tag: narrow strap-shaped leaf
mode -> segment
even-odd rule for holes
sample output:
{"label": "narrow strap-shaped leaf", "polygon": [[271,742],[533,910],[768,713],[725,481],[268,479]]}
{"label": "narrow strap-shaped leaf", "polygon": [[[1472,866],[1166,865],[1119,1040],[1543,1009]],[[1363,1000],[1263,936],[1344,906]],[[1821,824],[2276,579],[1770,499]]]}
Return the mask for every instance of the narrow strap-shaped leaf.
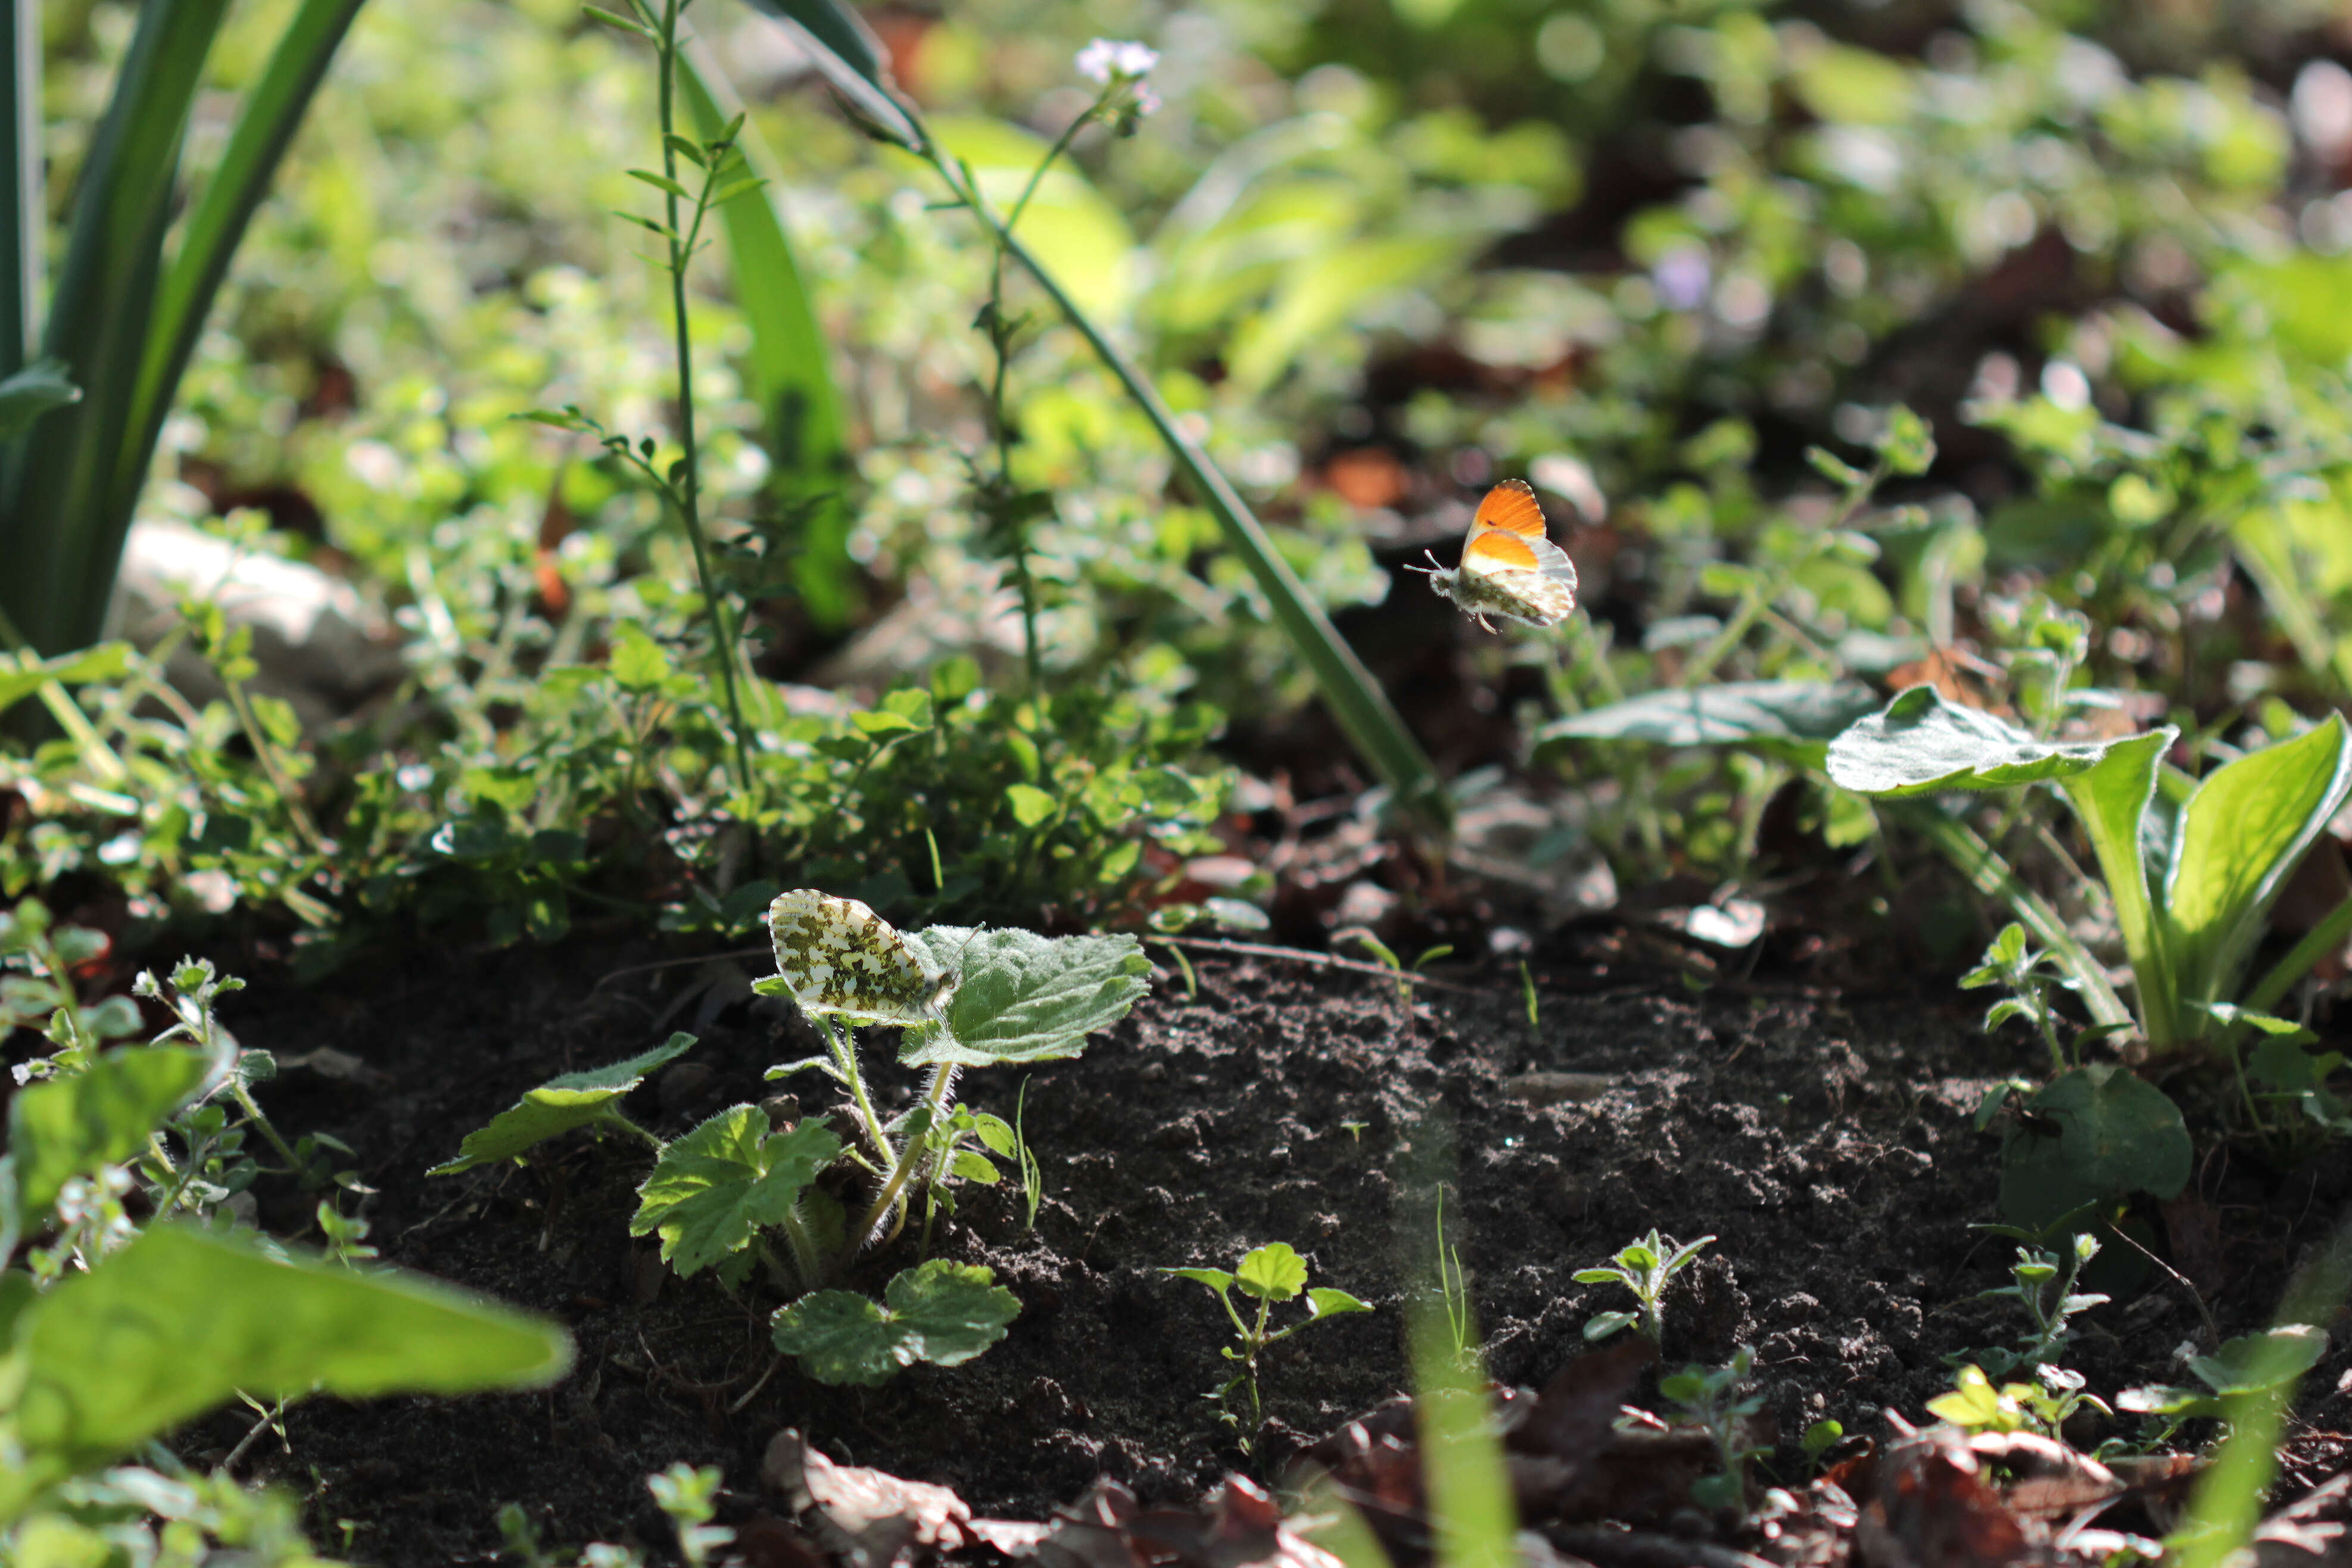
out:
{"label": "narrow strap-shaped leaf", "polygon": [[5,0],[6,57],[0,73],[0,376],[11,375],[27,364],[38,335],[37,311],[45,224],[41,129],[42,51],[39,0]]}
{"label": "narrow strap-shaped leaf", "polygon": [[2059,786],[2081,820],[2097,858],[2132,967],[2141,1016],[2152,1049],[2161,1053],[2179,1038],[2178,977],[2168,949],[2167,924],[2158,905],[2141,852],[2141,823],[2156,793],[2158,765],[2179,733],[2168,727],[2114,744],[2095,768],[2059,780]]}
{"label": "narrow strap-shaped leaf", "polygon": [[[797,260],[775,208],[777,162],[748,120],[738,132],[737,143],[753,172],[771,183],[740,193],[719,206],[737,299],[751,329],[751,346],[746,363],[748,389],[763,411],[762,442],[772,464],[771,487],[780,502],[800,513],[793,570],[802,602],[820,626],[838,628],[853,612],[856,574],[847,546],[852,517],[845,489],[850,474],[841,400],[831,371],[829,354]],[[714,140],[742,106],[708,44],[696,38],[683,50],[679,80],[700,136]]]}
{"label": "narrow strap-shaped leaf", "polygon": [[224,153],[187,220],[176,254],[163,275],[116,468],[116,486],[109,505],[128,517],[184,371],[252,214],[265,196],[285,152],[363,0],[304,0],[247,95]]}
{"label": "narrow strap-shaped leaf", "polygon": [[1,603],[36,650],[50,654],[96,640],[129,517],[106,509],[148,329],[183,137],[205,58],[225,16],[227,0],[147,0],[119,71],[111,101],[94,136],[76,194],[66,260],[58,275],[44,336],[44,352],[64,362],[67,377],[84,391],[83,402],[48,416],[13,453],[6,506],[0,509],[0,555],[11,567],[0,587]]}
{"label": "narrow strap-shaped leaf", "polygon": [[810,57],[831,84],[877,128],[909,148],[919,147],[927,139],[899,99],[891,81],[883,44],[856,15],[833,0],[750,0],[754,7],[804,32],[814,46]]}

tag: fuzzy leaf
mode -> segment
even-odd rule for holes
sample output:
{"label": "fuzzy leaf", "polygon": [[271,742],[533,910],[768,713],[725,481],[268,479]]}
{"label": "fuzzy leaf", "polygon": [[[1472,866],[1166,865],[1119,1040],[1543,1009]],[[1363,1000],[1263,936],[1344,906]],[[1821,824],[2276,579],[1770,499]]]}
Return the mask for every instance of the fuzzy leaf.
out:
{"label": "fuzzy leaf", "polygon": [[1127,935],[1046,938],[1029,932],[934,927],[904,939],[933,969],[955,971],[958,983],[942,1010],[944,1028],[908,1032],[900,1060],[909,1065],[991,1066],[1077,1056],[1089,1035],[1119,1020],[1148,990],[1150,965],[1137,938]]}
{"label": "fuzzy leaf", "polygon": [[1876,706],[1873,689],[1858,682],[1754,681],[1722,683],[1688,691],[1658,691],[1554,721],[1538,730],[1538,747],[1571,740],[1633,740],[1669,746],[1733,745],[1748,747],[1818,768],[1829,742]]}
{"label": "fuzzy leaf", "polygon": [[768,1117],[755,1106],[742,1103],[718,1113],[664,1150],[653,1172],[639,1189],[640,1206],[631,1223],[631,1235],[660,1234],[662,1259],[687,1276],[748,1246],[759,1229],[782,1223],[799,1195],[841,1152],[840,1140],[826,1128],[824,1115],[811,1117],[787,1132],[772,1132]]}
{"label": "fuzzy leaf", "polygon": [[2100,1062],[2064,1072],[2033,1098],[2030,1108],[2059,1127],[2055,1136],[2021,1124],[2005,1142],[2000,1197],[2003,1214],[2014,1224],[2038,1229],[2084,1204],[2113,1200],[2141,1190],[2166,1200],[2179,1195],[2190,1173],[2192,1148],[2179,1107],[2160,1090],[2119,1067]]}
{"label": "fuzzy leaf", "polygon": [[429,1170],[428,1176],[446,1176],[518,1156],[533,1145],[582,1126],[618,1119],[617,1103],[640,1084],[646,1077],[694,1046],[697,1037],[679,1031],[660,1046],[606,1067],[559,1076],[526,1092],[518,1103],[464,1140],[456,1157]]}
{"label": "fuzzy leaf", "polygon": [[13,1517],[39,1488],[78,1469],[92,1469],[241,1392],[264,1399],[323,1392],[352,1399],[397,1393],[459,1394],[492,1387],[545,1385],[563,1375],[572,1359],[571,1341],[557,1325],[495,1307],[419,1276],[274,1258],[261,1240],[208,1234],[184,1225],[164,1222],[26,1306],[17,1322],[18,1375],[11,1423],[20,1461],[0,1469],[0,1523]]}
{"label": "fuzzy leaf", "polygon": [[898,1274],[887,1287],[883,1304],[846,1291],[818,1291],[777,1311],[772,1322],[772,1337],[778,1349],[799,1358],[808,1375],[823,1384],[877,1385],[918,1361],[950,1367],[971,1359],[1002,1338],[1020,1309],[1013,1292],[996,1285],[988,1268],[934,1260]]}
{"label": "fuzzy leaf", "polygon": [[2042,781],[2056,781],[2096,768],[2124,741],[2046,743],[1997,716],[1972,707],[1948,703],[1933,687],[1921,685],[1899,693],[1882,711],[1858,721],[1830,743],[1825,764],[1831,779],[1843,788],[1871,797],[1900,797],[1958,789],[2000,789]]}

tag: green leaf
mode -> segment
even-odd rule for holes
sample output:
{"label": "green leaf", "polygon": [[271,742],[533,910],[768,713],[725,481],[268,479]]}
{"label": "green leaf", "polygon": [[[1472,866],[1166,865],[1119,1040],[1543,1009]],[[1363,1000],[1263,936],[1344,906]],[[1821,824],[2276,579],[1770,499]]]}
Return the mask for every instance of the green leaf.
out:
{"label": "green leaf", "polygon": [[67,378],[62,361],[44,359],[0,381],[0,441],[15,440],[43,414],[79,401],[82,391]]}
{"label": "green leaf", "polygon": [[1013,1128],[1001,1118],[983,1112],[975,1115],[973,1130],[982,1144],[998,1155],[1008,1159],[1016,1157],[1020,1141]]}
{"label": "green leaf", "polygon": [[970,1149],[961,1149],[955,1152],[950,1164],[951,1174],[956,1177],[981,1185],[994,1185],[1002,1179],[1000,1171],[985,1155]]}
{"label": "green leaf", "polygon": [[1047,938],[1024,931],[971,931],[963,928],[934,927],[904,938],[932,970],[953,970],[961,976],[943,1009],[944,1028],[908,1032],[900,1060],[911,1065],[989,1066],[1076,1056],[1083,1051],[1087,1035],[1118,1021],[1148,990],[1150,965],[1136,936],[1126,935]]}
{"label": "green leaf", "polygon": [[1536,732],[1538,747],[1572,740],[1638,741],[1668,746],[1744,745],[1804,766],[1821,767],[1829,741],[1873,709],[1877,701],[1871,688],[1858,682],[1755,681],[1725,683],[1685,691],[1659,691],[1553,721]]}
{"label": "green leaf", "polygon": [[303,0],[280,34],[269,57],[247,89],[226,148],[187,215],[173,256],[157,289],[154,313],[141,361],[132,407],[124,426],[110,503],[127,519],[146,476],[162,426],[233,257],[363,0]]}
{"label": "green leaf", "polygon": [[2001,789],[2041,781],[2054,782],[2095,768],[2122,742],[2044,743],[1991,713],[1947,702],[1934,687],[1922,685],[1899,693],[1882,711],[1854,723],[1830,744],[1825,763],[1831,779],[1843,788],[1874,797],[1902,797],[1957,789]]}
{"label": "green leaf", "polygon": [[134,1047],[102,1054],[83,1072],[19,1089],[10,1103],[8,1148],[15,1157],[21,1220],[29,1229],[47,1210],[68,1178],[93,1176],[101,1166],[124,1163],[146,1148],[151,1133],[194,1092],[209,1071],[209,1060],[200,1051],[171,1047]]}
{"label": "green leaf", "polygon": [[144,478],[121,472],[123,435],[131,429],[142,357],[149,346],[163,237],[176,204],[180,152],[209,51],[226,15],[226,0],[177,0],[141,6],[107,109],[90,139],[75,193],[65,256],[50,291],[40,357],[59,361],[84,398],[43,420],[37,442],[28,432],[12,449],[7,493],[0,501],[0,606],[32,649],[51,655],[97,640],[130,519],[128,507],[112,504],[116,486]]}
{"label": "green leaf", "polygon": [[663,1150],[652,1174],[639,1188],[640,1205],[629,1227],[633,1235],[660,1234],[662,1259],[688,1276],[749,1245],[757,1230],[782,1223],[801,1191],[840,1154],[842,1145],[820,1115],[804,1120],[787,1132],[774,1132],[764,1112],[744,1103],[720,1112]]}
{"label": "green leaf", "polygon": [[2325,1354],[2330,1339],[2326,1333],[2315,1327],[2300,1323],[2275,1326],[2261,1333],[2238,1337],[2223,1343],[2214,1354],[2192,1357],[2189,1369],[2218,1396],[2230,1396],[2262,1393],[2293,1385]]}
{"label": "green leaf", "polygon": [[1230,1290],[1236,1282],[1234,1275],[1227,1271],[1211,1268],[1171,1268],[1163,1270],[1172,1276],[1198,1282],[1221,1294]]}
{"label": "green leaf", "polygon": [[1242,1259],[1236,1271],[1236,1283],[1245,1295],[1275,1301],[1287,1301],[1299,1294],[1305,1287],[1308,1273],[1305,1260],[1286,1243],[1275,1242],[1255,1249]]}
{"label": "green leaf", "polygon": [[797,1357],[809,1375],[824,1384],[877,1385],[918,1361],[950,1367],[970,1360],[1001,1339],[1020,1308],[1011,1291],[996,1286],[989,1268],[934,1260],[896,1275],[885,1291],[885,1305],[848,1291],[823,1290],[778,1310],[772,1321],[772,1338],[779,1350]]}
{"label": "green leaf", "polygon": [[1583,1324],[1582,1336],[1589,1342],[1605,1338],[1634,1323],[1637,1320],[1634,1314],[1623,1312],[1611,1311],[1597,1314]]}
{"label": "green leaf", "polygon": [[2177,850],[2165,901],[2168,948],[2176,970],[2178,997],[2182,1003],[2221,1001],[2234,995],[2243,966],[2266,928],[2270,908],[2305,852],[2352,790],[2352,736],[2340,715],[2334,714],[2303,735],[2240,758],[2212,772],[2199,784],[2179,818]]}
{"label": "green leaf", "polygon": [[1315,1287],[1307,1291],[1307,1305],[1314,1318],[1321,1318],[1357,1312],[1367,1312],[1373,1310],[1370,1304],[1343,1291],[1326,1287]]}
{"label": "green leaf", "polygon": [[1005,793],[1006,803],[1017,824],[1024,829],[1034,829],[1050,819],[1056,810],[1055,799],[1045,791],[1028,784],[1016,783],[1007,787]]}
{"label": "green leaf", "polygon": [[637,623],[625,621],[617,627],[617,641],[610,654],[610,667],[614,679],[627,691],[645,691],[657,686],[672,674],[672,664],[666,651]]}
{"label": "green leaf", "polygon": [[21,1381],[9,1413],[0,1419],[0,1440],[22,1445],[26,1463],[0,1469],[0,1523],[17,1516],[43,1488],[66,1475],[103,1463],[241,1392],[264,1400],[323,1393],[353,1399],[402,1393],[447,1395],[555,1382],[570,1368],[571,1342],[558,1326],[490,1305],[420,1277],[269,1256],[265,1242],[160,1223],[87,1273],[70,1276],[25,1311],[15,1352],[3,1363]]}
{"label": "green leaf", "polygon": [[690,204],[696,199],[694,193],[674,179],[652,171],[631,169],[625,172],[627,175],[661,192]]}
{"label": "green leaf", "polygon": [[2097,1063],[2068,1071],[2034,1096],[2029,1107],[2059,1128],[2056,1136],[2028,1124],[2013,1128],[2004,1145],[2000,1201],[2005,1217],[2013,1224],[2037,1230],[2083,1205],[2116,1200],[2139,1191],[2168,1200],[2179,1193],[2190,1174],[2192,1147],[2179,1108],[2162,1091],[2114,1064]]}
{"label": "green leaf", "polygon": [[466,1136],[456,1157],[429,1170],[427,1176],[445,1176],[516,1157],[535,1145],[583,1126],[619,1120],[618,1103],[648,1075],[694,1046],[696,1036],[677,1031],[661,1046],[606,1067],[559,1076],[530,1091],[484,1127]]}

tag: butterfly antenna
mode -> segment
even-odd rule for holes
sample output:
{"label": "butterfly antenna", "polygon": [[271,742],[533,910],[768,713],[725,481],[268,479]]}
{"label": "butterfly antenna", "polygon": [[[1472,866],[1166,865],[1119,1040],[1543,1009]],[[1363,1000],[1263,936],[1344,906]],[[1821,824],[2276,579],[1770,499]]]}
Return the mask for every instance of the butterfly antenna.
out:
{"label": "butterfly antenna", "polygon": [[1431,549],[1425,549],[1424,554],[1430,562],[1430,566],[1425,567],[1406,563],[1402,569],[1406,570],[1433,576],[1441,574],[1444,570],[1439,562]]}

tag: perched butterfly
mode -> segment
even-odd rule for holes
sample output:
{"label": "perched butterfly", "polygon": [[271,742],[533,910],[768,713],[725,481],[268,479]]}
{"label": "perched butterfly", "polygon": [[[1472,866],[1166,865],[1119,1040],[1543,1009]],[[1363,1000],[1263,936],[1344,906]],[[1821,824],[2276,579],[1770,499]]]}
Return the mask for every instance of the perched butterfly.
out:
{"label": "perched butterfly", "polygon": [[1514,478],[1494,486],[1481,501],[1466,535],[1457,569],[1444,570],[1431,552],[1431,568],[1408,567],[1430,576],[1433,591],[1451,600],[1488,632],[1495,630],[1486,618],[1491,613],[1542,629],[1560,622],[1574,610],[1578,574],[1569,556],[1547,538],[1545,517],[1528,483]]}
{"label": "perched butterfly", "polygon": [[801,888],[778,894],[770,906],[768,919],[778,971],[804,1009],[870,1022],[912,1024],[936,1019],[955,981],[952,973],[932,973],[898,932],[862,902]]}

